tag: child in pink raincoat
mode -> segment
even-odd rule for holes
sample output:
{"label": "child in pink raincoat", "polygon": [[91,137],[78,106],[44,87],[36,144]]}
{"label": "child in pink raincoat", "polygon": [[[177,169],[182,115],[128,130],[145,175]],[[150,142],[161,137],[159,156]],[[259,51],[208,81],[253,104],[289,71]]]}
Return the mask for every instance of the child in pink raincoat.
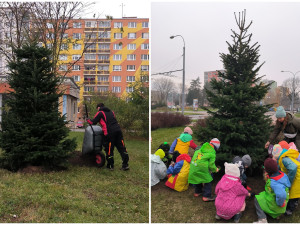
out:
{"label": "child in pink raincoat", "polygon": [[246,205],[245,200],[246,197],[252,195],[244,187],[241,183],[240,178],[240,171],[237,164],[227,163],[225,161],[225,174],[222,178],[218,183],[216,187],[215,192],[217,196],[215,201],[216,211],[216,219],[220,219],[222,218],[228,220],[233,217],[235,222],[239,222],[241,216],[241,212],[245,210]]}

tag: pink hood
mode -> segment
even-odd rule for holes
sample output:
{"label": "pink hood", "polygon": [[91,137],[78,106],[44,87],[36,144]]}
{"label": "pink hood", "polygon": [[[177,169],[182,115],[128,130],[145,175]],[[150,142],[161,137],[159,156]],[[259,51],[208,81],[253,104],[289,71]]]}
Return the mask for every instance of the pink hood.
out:
{"label": "pink hood", "polygon": [[189,164],[191,161],[191,157],[187,154],[182,154],[178,156],[176,160],[176,163],[182,160],[186,160]]}

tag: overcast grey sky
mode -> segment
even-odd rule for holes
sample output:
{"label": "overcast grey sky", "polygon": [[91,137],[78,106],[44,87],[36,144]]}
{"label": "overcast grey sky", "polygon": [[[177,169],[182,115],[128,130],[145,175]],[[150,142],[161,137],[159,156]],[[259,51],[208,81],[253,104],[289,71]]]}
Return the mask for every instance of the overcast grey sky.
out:
{"label": "overcast grey sky", "polygon": [[[151,73],[164,72],[182,68],[182,52],[183,42],[181,38],[170,39],[170,35],[183,35],[186,45],[186,85],[199,76],[202,84],[204,80],[204,71],[211,71],[223,69],[223,64],[218,53],[228,53],[226,41],[233,43],[231,35],[231,28],[237,32],[238,28],[235,21],[234,12],[240,12],[246,9],[246,23],[253,22],[249,30],[252,35],[252,43],[258,42],[260,46],[260,63],[265,62],[258,75],[266,75],[266,79],[276,80],[277,85],[281,85],[284,80],[293,76],[289,73],[281,73],[282,70],[287,70],[292,72],[296,72],[300,70],[300,2],[292,2],[288,3],[282,2],[267,3],[255,2],[250,3],[236,2],[231,3],[223,2],[151,2]],[[182,83],[182,72],[173,73],[179,78],[171,78],[178,83]],[[152,76],[153,79],[158,76]]]}

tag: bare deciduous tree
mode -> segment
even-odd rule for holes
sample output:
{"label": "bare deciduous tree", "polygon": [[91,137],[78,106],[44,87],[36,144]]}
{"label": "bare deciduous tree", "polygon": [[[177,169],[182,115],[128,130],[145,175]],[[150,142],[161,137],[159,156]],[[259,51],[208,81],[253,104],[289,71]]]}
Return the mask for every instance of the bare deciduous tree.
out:
{"label": "bare deciduous tree", "polygon": [[153,79],[152,82],[152,89],[158,91],[159,93],[159,101],[163,103],[166,103],[169,95],[171,94],[171,92],[175,90],[175,84],[172,80],[168,78],[163,77],[161,78]]}

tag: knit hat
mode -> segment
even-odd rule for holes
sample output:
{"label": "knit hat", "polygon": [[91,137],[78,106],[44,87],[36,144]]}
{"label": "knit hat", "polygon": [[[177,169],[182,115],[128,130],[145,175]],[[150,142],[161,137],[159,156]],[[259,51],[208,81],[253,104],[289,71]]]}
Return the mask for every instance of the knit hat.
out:
{"label": "knit hat", "polygon": [[289,149],[293,149],[298,151],[298,150],[294,142],[290,142],[289,145]]}
{"label": "knit hat", "polygon": [[189,127],[185,127],[184,129],[184,133],[188,133],[188,134],[192,135],[193,133],[192,129]]}
{"label": "knit hat", "polygon": [[279,157],[282,151],[282,147],[278,144],[277,144],[273,146],[273,149],[272,153],[273,157],[277,160]]}
{"label": "knit hat", "polygon": [[264,167],[266,172],[270,175],[277,172],[278,170],[278,166],[276,161],[271,158],[267,158],[264,162]]}
{"label": "knit hat", "polygon": [[250,156],[247,154],[248,155],[244,155],[242,158],[242,162],[243,160],[244,165],[250,167],[252,161]]}
{"label": "knit hat", "polygon": [[96,108],[100,107],[100,108],[104,107],[104,103],[100,103],[98,104],[97,104]]}
{"label": "knit hat", "polygon": [[214,138],[210,141],[211,142],[209,143],[214,145],[216,149],[219,149],[220,145],[220,141],[216,138]]}
{"label": "knit hat", "polygon": [[280,107],[277,107],[276,112],[275,116],[276,114],[276,118],[282,118],[286,117],[286,113],[283,107],[282,106],[278,106]]}
{"label": "knit hat", "polygon": [[286,141],[282,141],[278,143],[282,148],[283,149],[289,149],[290,146],[289,145]]}
{"label": "knit hat", "polygon": [[165,156],[165,152],[161,149],[158,149],[155,153],[155,155],[158,155],[162,160]]}
{"label": "knit hat", "polygon": [[238,164],[229,163],[225,162],[224,164],[225,168],[225,174],[230,175],[236,177],[240,177],[240,171],[238,167]]}

